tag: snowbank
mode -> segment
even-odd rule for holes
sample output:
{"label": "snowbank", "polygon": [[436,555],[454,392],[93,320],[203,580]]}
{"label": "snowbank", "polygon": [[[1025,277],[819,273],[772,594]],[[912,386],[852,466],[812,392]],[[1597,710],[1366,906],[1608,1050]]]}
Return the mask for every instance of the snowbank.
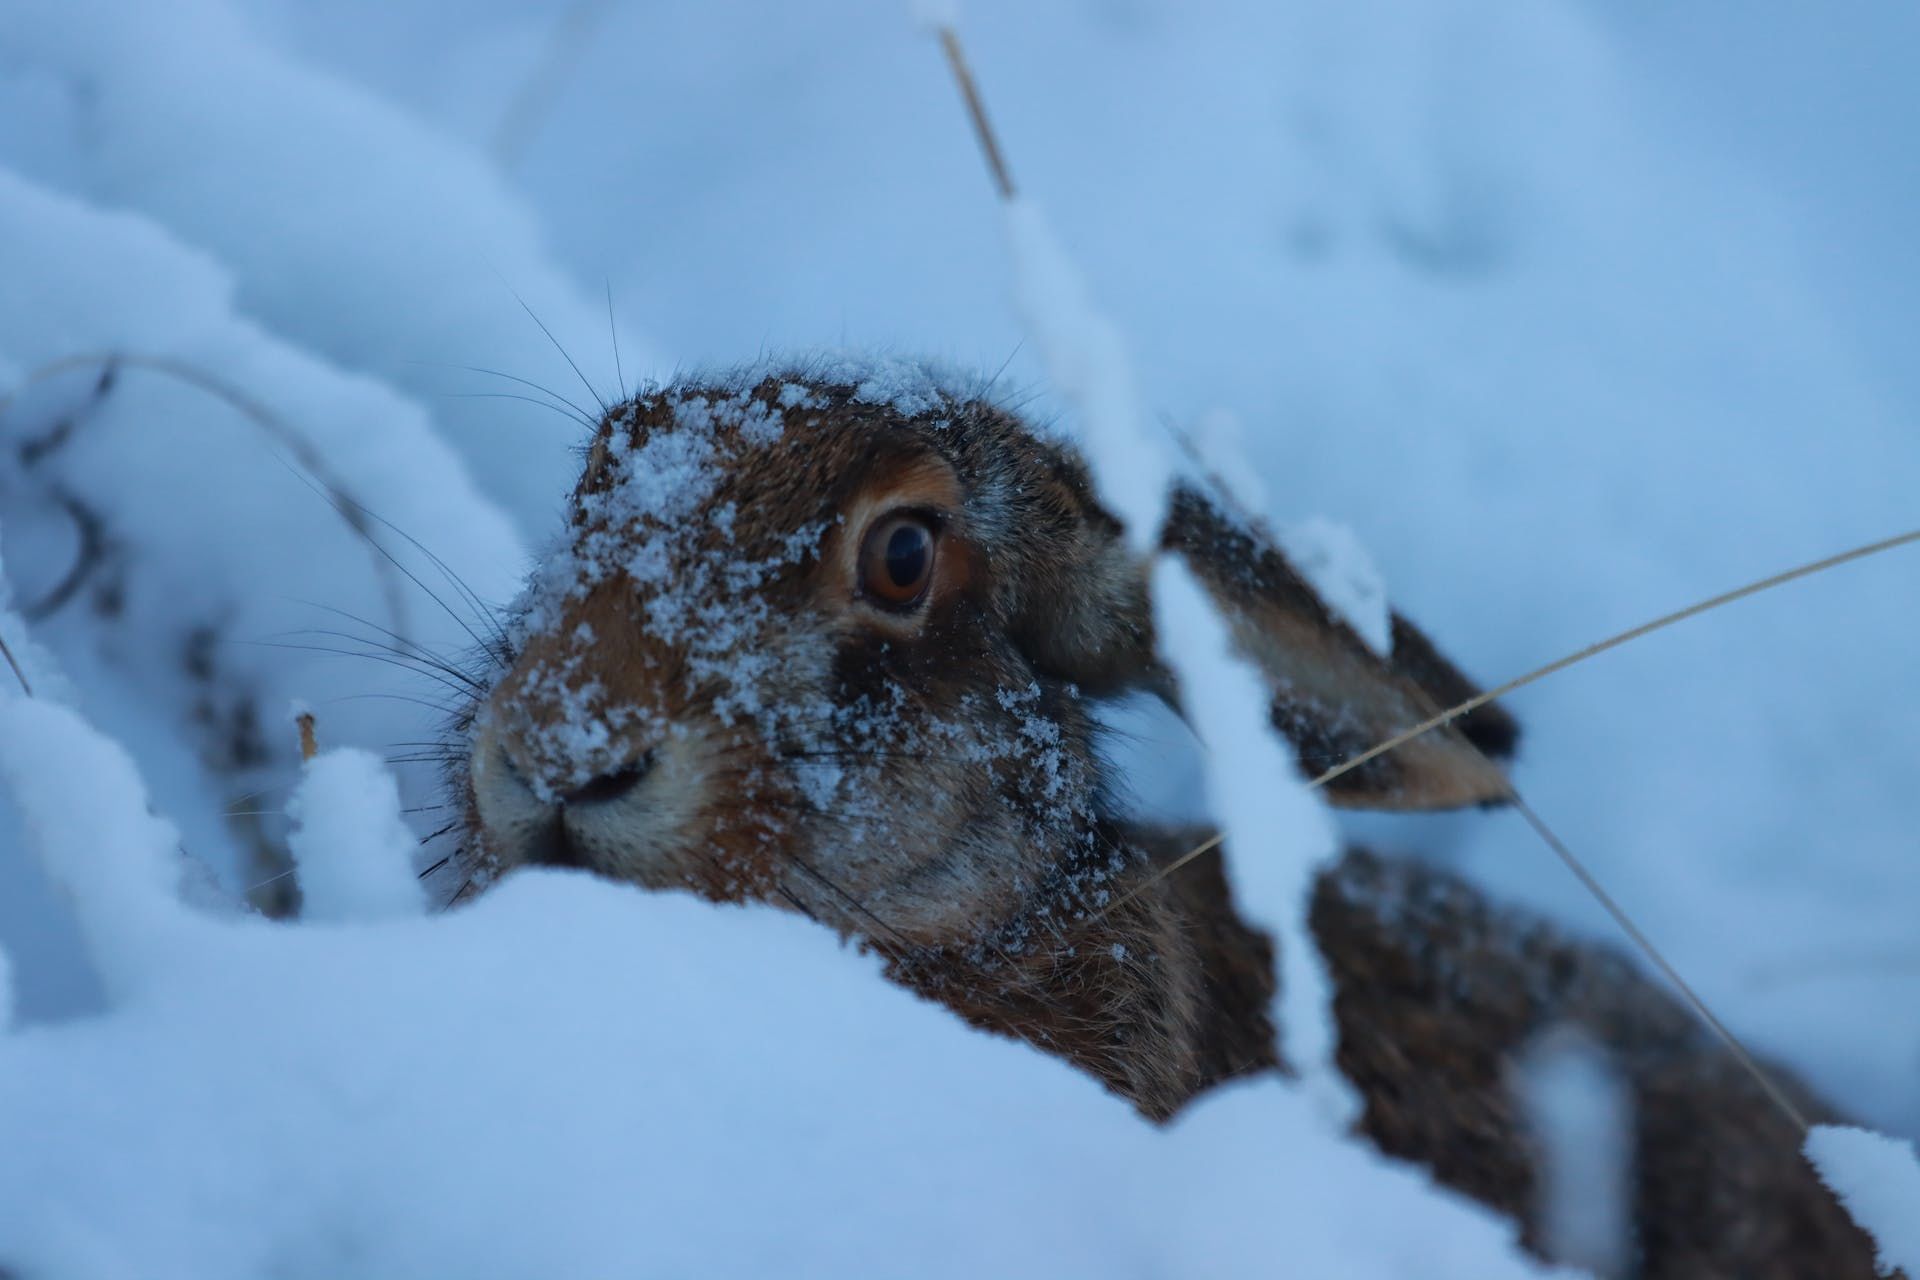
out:
{"label": "snowbank", "polygon": [[[452,691],[427,654],[462,662],[485,623],[409,537],[432,551],[483,599],[509,599],[526,560],[508,518],[476,490],[461,460],[408,398],[278,338],[238,311],[232,274],[138,215],[107,212],[46,191],[0,168],[0,263],[9,282],[0,327],[7,461],[0,469],[12,598],[45,616],[32,634],[54,665],[43,693],[77,701],[141,760],[194,855],[236,896],[279,870],[261,858],[280,845],[285,794],[296,774],[295,739],[278,712],[297,696],[320,706],[335,740],[381,745],[435,734],[433,712],[377,694],[433,701]],[[61,912],[15,856],[0,857],[0,916],[18,962],[22,1013],[40,1017],[72,1007]],[[409,770],[408,805],[438,803],[436,771]],[[118,366],[90,362],[41,381],[28,376],[75,355],[136,356]]]}
{"label": "snowbank", "polygon": [[[523,401],[444,400],[442,390],[543,393],[442,366],[490,365],[596,407],[512,296],[523,295],[604,391],[613,379],[599,296],[611,286],[629,382],[664,351],[703,364],[822,342],[940,351],[1020,394],[1040,372],[1007,299],[989,192],[933,50],[897,7],[605,6],[510,176],[489,165],[483,146],[549,42],[554,8],[537,0],[30,4],[10,7],[0,64],[0,395],[0,531],[15,602],[42,605],[85,548],[63,494],[110,517],[107,553],[71,603],[28,627],[0,618],[40,689],[124,745],[187,850],[234,895],[280,874],[297,754],[277,708],[312,701],[333,744],[382,751],[439,736],[436,702],[449,676],[248,643],[315,628],[392,641],[302,600],[392,626],[376,559],[221,395],[131,366],[98,398],[91,368],[22,390],[29,371],[80,352],[137,351],[203,369],[300,432],[360,500],[429,547],[488,601],[508,598],[569,477],[574,426]],[[175,856],[134,794],[75,796],[73,821],[22,792],[0,795],[0,948],[12,963],[16,1027],[0,1044],[0,1150],[0,1262],[61,1275],[371,1274],[819,1269],[1175,1273],[1498,1274],[1515,1271],[1504,1229],[1321,1132],[1280,1085],[1245,1085],[1156,1135],[1066,1070],[912,1002],[803,922],[533,875],[452,916],[289,926],[178,917],[181,959],[151,974],[73,921],[30,852],[28,824],[71,844],[88,825],[114,846],[58,857]],[[1277,525],[1321,513],[1357,530],[1397,603],[1482,679],[1509,675],[1712,590],[1912,523],[1916,404],[1889,402],[1827,316],[1829,281],[1805,278],[1782,201],[1676,131],[1661,99],[1577,0],[1233,4],[968,7],[969,43],[1025,186],[1046,205],[1130,346],[1140,402],[1184,425],[1220,409],[1237,419]],[[1911,761],[1920,757],[1909,562],[1888,559],[1738,607],[1527,691],[1523,786],[1736,1029],[1884,1129],[1920,1131]],[[1517,822],[1477,816],[1365,825],[1367,838],[1443,858],[1579,927],[1606,928]],[[397,534],[387,544],[467,620],[406,585],[407,634],[457,659],[473,612]],[[403,808],[441,804],[421,769],[399,768]],[[66,443],[29,466],[19,449],[73,419]],[[1345,565],[1360,609],[1376,578]]]}
{"label": "snowbank", "polygon": [[1331,1140],[1296,1092],[1271,1079],[1221,1093],[1167,1132],[1152,1129],[1078,1073],[1015,1042],[982,1036],[879,979],[875,965],[804,920],[770,910],[722,910],[683,895],[652,895],[566,873],[518,874],[472,906],[434,919],[290,926],[190,914],[164,887],[176,837],[148,808],[130,759],[65,709],[13,695],[0,701],[0,781],[23,807],[47,872],[73,894],[115,998],[108,1015],[0,1038],[0,1263],[21,1275],[194,1277],[741,1275],[1242,1275],[1284,1267],[1360,1278],[1541,1275],[1511,1250],[1512,1227],[1353,1144]]}

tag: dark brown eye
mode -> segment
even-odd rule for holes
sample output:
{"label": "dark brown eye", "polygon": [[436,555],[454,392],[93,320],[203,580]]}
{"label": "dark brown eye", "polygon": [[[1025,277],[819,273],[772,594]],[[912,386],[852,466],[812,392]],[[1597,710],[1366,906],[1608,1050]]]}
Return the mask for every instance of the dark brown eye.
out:
{"label": "dark brown eye", "polygon": [[903,610],[919,602],[931,582],[936,551],[936,535],[933,525],[924,517],[910,513],[894,513],[881,518],[870,527],[863,544],[859,568],[861,592],[886,607]]}

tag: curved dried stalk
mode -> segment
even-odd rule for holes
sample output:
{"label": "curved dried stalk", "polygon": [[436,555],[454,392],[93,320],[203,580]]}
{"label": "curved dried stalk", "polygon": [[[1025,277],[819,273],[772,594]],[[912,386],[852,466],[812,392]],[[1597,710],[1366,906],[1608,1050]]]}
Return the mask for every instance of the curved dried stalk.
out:
{"label": "curved dried stalk", "polygon": [[[257,427],[277,445],[287,451],[321,491],[338,516],[370,550],[394,630],[412,644],[399,566],[377,539],[364,509],[311,441],[263,402],[202,368],[171,357],[115,352],[73,354],[30,369],[13,391],[0,396],[0,414],[4,413],[23,390],[73,370],[97,367],[109,372],[119,369],[136,369],[166,376],[215,397]],[[64,425],[57,439],[38,443],[36,457],[62,446],[79,424],[76,419]]]}

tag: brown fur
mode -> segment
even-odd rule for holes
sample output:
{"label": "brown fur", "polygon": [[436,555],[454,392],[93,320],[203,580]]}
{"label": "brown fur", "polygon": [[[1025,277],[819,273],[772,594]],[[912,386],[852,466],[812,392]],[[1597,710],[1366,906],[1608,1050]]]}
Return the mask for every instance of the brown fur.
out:
{"label": "brown fur", "polygon": [[[1440,1181],[1522,1220],[1529,1245],[1539,1247],[1533,1138],[1507,1084],[1512,1060],[1538,1033],[1571,1022],[1604,1047],[1629,1091],[1636,1125],[1635,1213],[1640,1275],[1651,1278],[1744,1277],[1761,1280],[1874,1276],[1872,1246],[1798,1153],[1799,1134],[1752,1080],[1674,998],[1609,949],[1568,939],[1543,922],[1491,906],[1471,884],[1432,868],[1353,852],[1318,884],[1312,915],[1313,930],[1335,979],[1340,1068],[1366,1099],[1361,1130],[1387,1153],[1427,1165]],[[1812,1121],[1836,1119],[1831,1109],[1775,1065],[1768,1067]]]}
{"label": "brown fur", "polygon": [[[460,778],[479,871],[554,861],[715,899],[762,899],[812,916],[883,955],[888,976],[985,1029],[1021,1038],[1082,1068],[1159,1121],[1224,1079],[1278,1067],[1272,1023],[1273,945],[1240,919],[1217,851],[1162,879],[1157,873],[1203,835],[1132,826],[1108,796],[1092,702],[1136,690],[1180,697],[1155,649],[1146,574],[1073,453],[966,389],[918,386],[902,409],[855,377],[792,369],[669,387],[617,408],[599,427],[573,500],[568,544],[535,575],[510,660],[471,715],[472,764]],[[1340,1065],[1366,1101],[1361,1129],[1386,1152],[1425,1164],[1443,1182],[1532,1224],[1536,1152],[1506,1085],[1508,1061],[1540,1029],[1573,1021],[1610,1049],[1638,1104],[1637,1225],[1647,1277],[1871,1275],[1865,1242],[1799,1159],[1795,1136],[1675,1003],[1616,956],[1490,906],[1470,885],[1430,869],[1352,854],[1319,883],[1312,925],[1334,979]],[[1272,689],[1271,717],[1312,773],[1385,739],[1473,689],[1422,633],[1396,616],[1391,654],[1378,656],[1329,611],[1256,523],[1239,518],[1201,485],[1178,486],[1162,541],[1193,568]],[[1517,727],[1491,705],[1338,780],[1336,802],[1401,810],[1499,802]],[[937,527],[932,583],[922,604],[893,608],[862,591],[858,561],[866,529],[899,510]]]}

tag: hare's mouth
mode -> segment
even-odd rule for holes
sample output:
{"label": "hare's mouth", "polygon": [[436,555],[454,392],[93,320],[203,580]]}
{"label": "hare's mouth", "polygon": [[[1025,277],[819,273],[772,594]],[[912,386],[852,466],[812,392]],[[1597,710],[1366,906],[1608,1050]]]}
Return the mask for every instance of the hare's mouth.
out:
{"label": "hare's mouth", "polygon": [[686,846],[705,804],[707,787],[685,751],[645,752],[616,767],[563,789],[538,785],[516,761],[501,735],[484,726],[476,736],[469,772],[472,804],[485,845],[502,870],[524,865],[574,867],[652,885],[672,879],[673,851]]}

